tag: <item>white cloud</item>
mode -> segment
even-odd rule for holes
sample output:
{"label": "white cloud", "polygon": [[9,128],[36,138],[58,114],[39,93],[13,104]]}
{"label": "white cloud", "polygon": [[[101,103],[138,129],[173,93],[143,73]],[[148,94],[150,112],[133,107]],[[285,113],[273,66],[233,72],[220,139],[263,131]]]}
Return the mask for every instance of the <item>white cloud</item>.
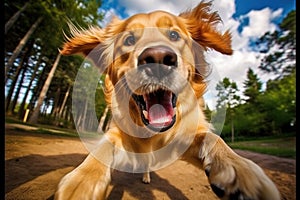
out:
{"label": "white cloud", "polygon": [[[273,11],[268,8],[255,11],[253,10],[238,20],[232,17],[235,11],[235,6],[234,1],[218,0],[214,2],[215,6],[214,7],[219,13],[223,20],[223,29],[230,29],[232,36],[232,47],[234,51],[233,55],[230,56],[222,55],[218,52],[212,51],[207,52],[206,57],[209,64],[217,71],[218,75],[214,75],[214,78],[219,78],[221,81],[225,76],[236,82],[240,91],[239,95],[243,96],[243,83],[247,76],[248,68],[252,68],[264,84],[269,79],[274,77],[264,73],[258,69],[262,55],[258,52],[253,51],[249,46],[249,42],[251,38],[258,38],[268,31],[273,31],[276,29],[276,25],[271,21],[282,14],[282,9],[280,9]],[[241,24],[240,19],[249,19],[249,25],[243,27],[241,34],[238,29]],[[215,107],[215,98],[207,102],[210,107]],[[211,95],[216,95],[216,91],[210,91]],[[213,87],[209,89],[214,89]]]}
{"label": "white cloud", "polygon": [[221,55],[218,53],[214,52],[208,53],[207,60],[212,66],[217,68],[218,72],[222,78],[224,77],[228,77],[232,79],[237,82],[242,83],[243,81],[246,77],[246,72],[249,67],[253,68],[257,66],[259,64],[259,60],[257,58],[257,53],[253,52],[235,51],[232,56]]}
{"label": "white cloud", "polygon": [[249,20],[249,25],[243,28],[243,29],[241,34],[245,37],[259,37],[263,36],[265,32],[269,31],[273,31],[276,29],[276,25],[271,21],[282,14],[282,9],[279,9],[275,11],[273,11],[269,8],[265,8],[261,10],[253,10],[249,12],[246,16]]}
{"label": "white cloud", "polygon": [[[248,68],[252,68],[254,72],[259,74],[259,77],[264,79],[264,82],[271,77],[265,74],[263,75],[258,69],[261,55],[257,52],[254,52],[249,46],[250,39],[261,37],[266,32],[275,30],[276,26],[272,21],[281,15],[282,15],[282,8],[274,11],[269,8],[265,8],[261,10],[253,10],[239,18],[233,18],[236,11],[235,0],[214,0],[212,3],[212,11],[217,11],[222,19],[223,23],[218,26],[218,30],[222,32],[229,29],[232,35],[232,47],[235,53],[231,56],[227,56],[213,51],[208,51],[206,55],[208,63],[218,72],[220,80],[227,77],[236,82],[242,94],[243,87],[243,83],[245,79]],[[125,13],[130,16],[137,13],[144,12],[150,12],[156,10],[164,10],[177,15],[181,12],[194,7],[201,1],[197,0],[154,0],[150,1],[132,0],[118,0],[118,6],[125,7]],[[246,18],[249,22],[249,24],[243,27],[241,32],[238,30],[242,23]],[[111,9],[111,13],[115,13],[115,11]]]}
{"label": "white cloud", "polygon": [[[232,47],[235,53],[231,56],[225,56],[213,51],[207,53],[207,59],[211,65],[217,69],[219,73],[221,78],[227,77],[236,82],[241,90],[243,90],[243,82],[246,78],[248,68],[252,68],[254,72],[262,75],[263,81],[265,81],[270,78],[267,74],[262,74],[258,69],[260,62],[261,57],[260,53],[252,50],[249,46],[249,42],[251,38],[256,38],[261,37],[265,33],[269,31],[273,31],[276,29],[276,25],[272,22],[274,19],[282,14],[282,9],[280,9],[273,11],[267,8],[261,10],[251,11],[246,15],[239,19],[236,19],[232,17],[235,11],[235,5],[233,0],[229,1],[223,0],[214,1],[215,9],[219,10],[220,15],[225,12],[228,12],[228,14],[222,14],[225,16],[224,25],[225,28],[230,30],[232,34]],[[249,25],[243,27],[241,34],[238,29],[241,24],[240,20],[248,17]],[[224,1],[227,1],[227,6]]]}
{"label": "white cloud", "polygon": [[232,20],[232,16],[233,16],[236,10],[235,8],[235,4],[234,0],[214,0],[212,6],[212,10],[217,11],[221,18],[224,23],[224,24],[228,24],[228,21]]}

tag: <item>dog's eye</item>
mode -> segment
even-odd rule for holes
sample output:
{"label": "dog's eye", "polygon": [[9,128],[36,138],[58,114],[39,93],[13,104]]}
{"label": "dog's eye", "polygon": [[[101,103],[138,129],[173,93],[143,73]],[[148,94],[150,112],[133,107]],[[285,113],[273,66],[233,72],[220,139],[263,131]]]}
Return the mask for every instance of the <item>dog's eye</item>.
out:
{"label": "dog's eye", "polygon": [[134,35],[130,35],[128,36],[127,36],[124,42],[124,45],[127,46],[131,46],[135,44],[136,43],[136,39],[135,39]]}
{"label": "dog's eye", "polygon": [[178,32],[174,31],[170,31],[169,33],[169,37],[171,41],[178,41],[180,38],[180,36]]}

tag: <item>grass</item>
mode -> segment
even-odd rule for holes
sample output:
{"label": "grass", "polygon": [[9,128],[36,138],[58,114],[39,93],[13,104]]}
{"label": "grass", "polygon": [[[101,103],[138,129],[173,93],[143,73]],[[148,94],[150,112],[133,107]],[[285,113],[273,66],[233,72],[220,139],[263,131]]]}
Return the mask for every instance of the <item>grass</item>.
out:
{"label": "grass", "polygon": [[[28,123],[26,123],[20,120],[10,117],[7,117],[6,115],[5,119],[5,123],[12,123],[21,124],[28,125]],[[34,124],[30,125],[30,126],[35,127],[37,127],[37,125],[32,125]]]}
{"label": "grass", "polygon": [[[296,136],[288,136],[290,137],[273,138],[251,139],[247,140],[243,139],[245,141],[239,141],[232,143],[227,141],[227,143],[231,148],[236,149],[247,150],[255,152],[283,157],[290,158],[296,158]],[[44,125],[33,125],[25,123],[21,121],[10,118],[6,118],[6,123],[12,123],[21,124],[37,128],[34,130],[30,130],[30,132],[41,134],[47,134],[60,136],[73,137],[79,137],[77,131],[74,129],[59,128],[54,126]],[[100,136],[94,133],[87,133],[83,133],[85,138],[92,138]],[[19,128],[14,128],[21,131],[25,129]]]}
{"label": "grass", "polygon": [[[12,124],[16,124],[20,125],[16,127],[13,129],[20,131],[24,131],[24,130],[29,132],[41,134],[56,135],[60,136],[73,137],[78,137],[78,134],[76,130],[74,129],[61,128],[54,126],[47,125],[41,124],[34,124],[24,123],[23,121],[10,117],[6,117],[5,119],[5,123]],[[25,128],[27,127],[31,127],[30,129]],[[22,125],[25,125],[26,127],[22,127]]]}
{"label": "grass", "polygon": [[[31,129],[29,130],[25,128],[19,127],[15,127],[14,130],[20,131],[24,131],[32,133],[42,134],[47,135],[53,135],[67,137],[77,137],[78,139],[78,134],[76,132],[72,131],[63,131],[56,128],[57,129],[45,128],[38,127],[35,129]],[[26,126],[28,126],[35,127],[27,124],[26,124]]]}
{"label": "grass", "polygon": [[[53,135],[67,137],[75,137],[79,138],[79,135],[76,129],[61,128],[56,126],[43,124],[35,124],[25,123],[19,120],[13,118],[9,118],[7,117],[5,121],[5,123],[8,123],[21,125],[14,128],[14,130],[31,132],[32,133],[42,134],[49,135]],[[89,132],[85,131],[80,133],[80,137],[83,138],[90,139],[94,139],[99,137],[99,134],[94,132]],[[22,125],[25,125],[26,127],[22,127]],[[30,129],[26,128],[27,127],[31,127]]]}
{"label": "grass", "polygon": [[235,142],[233,143],[229,142],[227,143],[231,148],[236,149],[247,150],[255,152],[261,153],[278,156],[281,157],[292,158],[296,158],[296,138],[294,137],[284,137],[282,138],[274,138],[262,139],[243,141]]}

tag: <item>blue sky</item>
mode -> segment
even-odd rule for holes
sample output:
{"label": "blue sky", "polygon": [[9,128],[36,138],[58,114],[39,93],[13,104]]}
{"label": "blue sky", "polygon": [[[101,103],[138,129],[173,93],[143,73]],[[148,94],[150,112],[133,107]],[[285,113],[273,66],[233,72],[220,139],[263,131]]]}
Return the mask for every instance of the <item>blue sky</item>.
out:
{"label": "blue sky", "polygon": [[[278,24],[291,10],[295,9],[295,0],[268,0],[264,1],[248,0],[234,0],[235,4],[235,11],[232,17],[238,19],[244,16],[248,13],[253,10],[261,10],[265,8],[269,8],[272,10],[282,9],[282,14],[278,17],[272,20],[274,23]],[[113,14],[114,14],[121,18],[126,18],[131,15],[127,12],[130,8],[130,2],[134,2],[134,0],[104,0],[100,9],[105,12],[109,12],[113,10]],[[195,5],[197,2],[197,0],[187,0],[186,8],[193,7],[188,5]],[[243,26],[248,24],[248,18],[244,19],[241,19],[241,25],[238,30],[241,31]],[[141,10],[148,12],[147,11],[147,4],[145,4],[145,8]],[[159,5],[155,4],[157,9],[161,9]],[[156,0],[148,1],[149,2],[157,2]],[[172,0],[168,0],[164,2],[172,2]],[[105,22],[110,21],[107,18]],[[141,2],[144,0],[138,0]],[[136,13],[140,11],[136,10]],[[190,4],[194,1],[195,3]],[[135,13],[130,13],[133,14]]]}
{"label": "blue sky", "polygon": [[[260,10],[264,8],[268,7],[274,10],[278,9],[279,8],[283,8],[283,16],[285,16],[290,10],[295,9],[295,0],[266,0],[262,1],[250,0],[235,0],[235,4],[236,10],[234,17],[239,17],[240,15],[244,15],[251,11],[252,10]],[[126,12],[126,7],[122,4],[118,3],[123,0],[104,0],[101,8],[104,10],[108,10],[112,8],[116,10],[119,16],[121,16],[125,18],[129,16]],[[127,0],[128,2],[131,0]],[[139,0],[142,1],[144,0]]]}
{"label": "blue sky", "polygon": [[[227,77],[236,82],[240,90],[241,96],[243,91],[243,82],[245,81],[247,72],[249,68],[253,69],[263,83],[265,83],[270,79],[274,78],[271,74],[267,74],[258,69],[260,62],[264,55],[254,49],[252,41],[254,41],[269,31],[271,32],[277,29],[279,23],[291,10],[295,9],[295,0],[212,0],[212,11],[217,11],[222,18],[223,24],[219,28],[224,31],[229,29],[232,34],[232,47],[234,51],[233,56],[226,56],[214,51],[208,51],[205,56],[208,62],[213,69],[215,82]],[[154,10],[165,10],[177,15],[179,13],[195,6],[201,1],[199,0],[115,0],[105,0],[100,10],[106,13],[104,20],[100,26],[105,26],[110,20],[112,16],[117,16],[120,18],[126,18],[134,14],[142,12],[150,12]],[[214,90],[209,96],[216,95]],[[213,90],[214,86],[209,86]]]}
{"label": "blue sky", "polygon": [[235,18],[239,18],[239,16],[241,16],[245,15],[251,11],[252,10],[261,10],[267,7],[273,10],[276,10],[282,8],[283,10],[282,15],[275,19],[274,18],[274,23],[280,23],[285,16],[292,10],[295,9],[295,1],[293,0],[267,0],[263,1],[249,0],[237,0],[235,1],[236,5],[236,11],[234,15],[232,16]]}
{"label": "blue sky", "polygon": [[[246,73],[249,67],[256,72],[263,83],[272,78],[269,74],[265,74],[258,70],[259,63],[263,55],[255,51],[251,46],[251,42],[261,36],[266,32],[275,30],[278,24],[291,10],[295,9],[295,0],[212,0],[214,10],[218,11],[223,21],[223,30],[230,29],[233,37],[232,46],[235,53],[231,56],[225,56],[217,52],[211,51],[207,52],[206,57],[208,62],[213,69],[214,73],[214,83],[226,77],[236,82],[239,87],[241,94],[243,90],[243,83],[246,78]],[[165,10],[177,14],[198,4],[201,0],[103,0],[100,11],[106,13],[101,26],[105,26],[110,20],[113,15],[117,16],[120,18],[126,18],[134,14],[141,12],[149,12],[155,10]],[[210,85],[211,92],[208,92],[208,96],[215,96],[214,86]],[[208,101],[209,107],[214,107],[214,100]]]}
{"label": "blue sky", "polygon": [[[264,73],[258,69],[261,60],[264,55],[256,51],[251,42],[254,41],[269,31],[271,32],[277,29],[279,23],[291,10],[295,9],[295,0],[212,0],[213,5],[212,10],[218,12],[222,19],[223,23],[219,30],[225,30],[229,29],[232,34],[232,47],[234,51],[233,56],[226,56],[214,51],[210,51],[206,53],[206,59],[212,68],[219,80],[227,77],[236,82],[240,90],[241,96],[243,91],[243,82],[245,81],[247,72],[249,68],[253,69],[263,83],[265,83],[270,79],[274,78],[272,75]],[[201,0],[115,0],[104,0],[101,8],[106,14],[101,26],[105,26],[110,20],[113,15],[123,19],[134,14],[142,12],[149,12],[155,10],[163,10],[168,11],[174,14],[178,14],[187,9],[192,8],[198,4]],[[215,87],[211,86],[212,90]]]}
{"label": "blue sky", "polygon": [[266,7],[268,7],[274,10],[278,9],[279,8],[283,8],[284,10],[283,15],[286,15],[290,10],[295,9],[295,1],[293,0],[266,0],[262,1],[256,0],[236,0],[236,11],[235,15],[237,16],[244,15],[252,10],[260,10]]}

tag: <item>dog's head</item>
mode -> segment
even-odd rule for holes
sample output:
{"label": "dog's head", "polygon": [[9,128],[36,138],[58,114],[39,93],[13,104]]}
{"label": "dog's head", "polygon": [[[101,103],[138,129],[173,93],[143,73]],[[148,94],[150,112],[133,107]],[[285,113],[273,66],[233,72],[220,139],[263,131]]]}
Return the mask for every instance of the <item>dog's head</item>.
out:
{"label": "dog's head", "polygon": [[[71,28],[72,36],[64,45],[61,51],[62,55],[68,55],[78,53],[82,53],[94,61],[95,65],[101,68],[108,75],[105,82],[106,88],[106,97],[109,104],[111,103],[112,91],[119,84],[123,88],[123,92],[130,93],[129,108],[130,116],[134,119],[135,123],[141,126],[147,126],[149,129],[162,132],[167,130],[175,124],[179,114],[176,108],[181,103],[179,98],[184,99],[184,92],[189,85],[194,90],[194,95],[198,98],[202,97],[206,87],[204,79],[207,73],[207,66],[202,53],[208,49],[213,49],[224,54],[232,54],[231,43],[231,37],[228,31],[223,34],[216,30],[216,26],[220,19],[218,13],[210,13],[210,3],[206,3],[202,2],[193,9],[176,16],[166,12],[161,11],[157,11],[145,14],[137,14],[125,20],[120,20],[115,18],[103,29],[96,27],[92,27],[87,30],[79,30],[75,28]],[[121,96],[117,101],[123,101]]]}

